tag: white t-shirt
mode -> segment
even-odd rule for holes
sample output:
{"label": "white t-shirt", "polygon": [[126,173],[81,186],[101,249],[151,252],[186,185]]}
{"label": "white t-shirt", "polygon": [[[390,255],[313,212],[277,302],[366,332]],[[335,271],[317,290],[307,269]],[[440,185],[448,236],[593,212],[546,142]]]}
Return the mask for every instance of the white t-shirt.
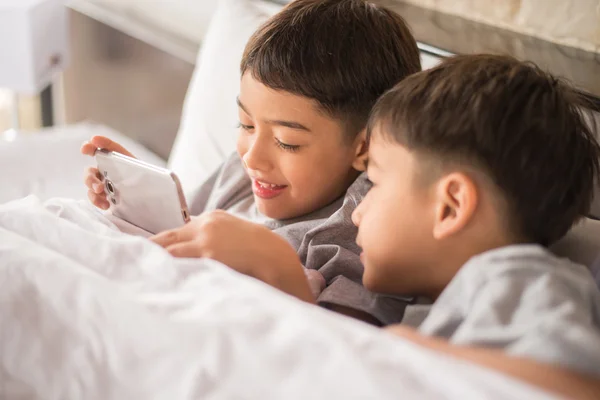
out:
{"label": "white t-shirt", "polygon": [[516,245],[493,250],[474,257],[464,265],[432,306],[407,306],[404,323],[417,326],[422,334],[447,338],[451,343],[502,349],[508,354],[568,368],[600,377],[600,293],[589,270],[585,267],[557,257],[541,246],[531,245]]}

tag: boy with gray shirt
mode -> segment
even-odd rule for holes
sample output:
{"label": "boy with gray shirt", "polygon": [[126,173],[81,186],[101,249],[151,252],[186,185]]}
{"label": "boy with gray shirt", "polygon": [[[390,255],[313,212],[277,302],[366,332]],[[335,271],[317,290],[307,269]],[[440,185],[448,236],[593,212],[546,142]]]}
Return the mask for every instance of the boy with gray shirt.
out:
{"label": "boy with gray shirt", "polygon": [[[240,120],[237,150],[189,202],[194,215],[222,210],[262,224],[285,238],[293,247],[307,271],[308,280],[313,288],[311,299],[330,309],[378,325],[399,322],[409,299],[372,293],[361,285],[362,265],[359,258],[360,250],[355,243],[356,229],[351,222],[350,214],[369,188],[365,178],[360,176],[366,167],[367,151],[365,127],[369,112],[379,96],[405,77],[420,70],[419,52],[415,40],[401,17],[387,9],[361,0],[295,0],[264,24],[251,38],[246,47],[241,64],[240,94],[237,100]],[[179,232],[167,232],[153,239],[177,256],[197,257],[210,255],[199,250],[199,240],[193,240],[195,229],[202,229],[202,222],[192,222]],[[91,168],[86,177],[90,198],[97,207],[108,208],[108,203],[98,171]],[[90,155],[99,147],[126,153],[125,149],[102,138],[95,138],[81,150]],[[240,250],[240,244],[226,237],[221,243],[231,255]],[[307,283],[303,274],[299,279]]]}

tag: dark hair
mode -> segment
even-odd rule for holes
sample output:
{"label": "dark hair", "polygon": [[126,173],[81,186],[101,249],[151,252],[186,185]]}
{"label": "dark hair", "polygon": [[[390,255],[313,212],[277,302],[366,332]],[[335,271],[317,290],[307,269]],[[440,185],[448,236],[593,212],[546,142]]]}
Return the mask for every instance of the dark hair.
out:
{"label": "dark hair", "polygon": [[471,166],[484,172],[499,190],[507,205],[507,218],[509,229],[520,238],[547,246],[561,238],[580,217],[588,213],[592,200],[594,187],[598,180],[600,149],[591,126],[586,123],[581,97],[567,85],[530,63],[524,63],[506,56],[478,55],[453,57],[434,68],[409,77],[383,96],[375,106],[368,127],[369,136],[377,125],[380,134],[416,153],[430,155],[444,164]]}
{"label": "dark hair", "polygon": [[249,71],[256,80],[273,89],[285,91],[315,100],[328,115],[341,119],[352,138],[365,128],[371,108],[379,97],[406,76],[421,70],[419,52],[415,40],[405,22],[399,15],[385,8],[360,0],[295,0],[256,31],[247,44],[241,64],[241,75]]}

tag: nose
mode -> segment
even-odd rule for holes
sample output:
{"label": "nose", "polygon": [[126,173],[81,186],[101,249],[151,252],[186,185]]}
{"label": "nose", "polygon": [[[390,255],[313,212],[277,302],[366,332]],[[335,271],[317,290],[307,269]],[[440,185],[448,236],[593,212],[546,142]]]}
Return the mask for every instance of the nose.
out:
{"label": "nose", "polygon": [[262,138],[260,134],[255,134],[242,158],[247,168],[251,170],[266,172],[270,170],[272,166],[269,156],[268,144],[266,138]]}
{"label": "nose", "polygon": [[352,221],[355,226],[359,227],[362,217],[362,213],[364,201],[360,203],[359,203],[355,210],[353,212],[351,217]]}

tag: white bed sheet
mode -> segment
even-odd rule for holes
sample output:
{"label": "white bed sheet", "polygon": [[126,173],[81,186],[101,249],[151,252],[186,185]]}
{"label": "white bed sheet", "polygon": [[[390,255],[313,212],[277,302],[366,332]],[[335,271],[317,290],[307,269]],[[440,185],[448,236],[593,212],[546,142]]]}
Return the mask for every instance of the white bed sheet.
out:
{"label": "white bed sheet", "polygon": [[547,399],[552,397],[530,387],[492,372],[424,349],[361,323],[300,302],[252,279],[237,274],[218,263],[205,260],[172,258],[167,252],[145,239],[122,234],[101,214],[86,203],[54,200],[44,204],[31,197],[0,206],[0,398],[5,399],[270,399],[458,399]]}
{"label": "white bed sheet", "polygon": [[80,199],[86,198],[87,191],[83,183],[84,168],[95,164],[93,158],[81,155],[79,151],[82,143],[95,135],[103,135],[119,142],[139,158],[159,166],[164,166],[166,162],[136,142],[117,132],[102,125],[84,123],[48,129],[33,133],[0,134],[0,204],[33,194],[42,199],[61,197]]}

